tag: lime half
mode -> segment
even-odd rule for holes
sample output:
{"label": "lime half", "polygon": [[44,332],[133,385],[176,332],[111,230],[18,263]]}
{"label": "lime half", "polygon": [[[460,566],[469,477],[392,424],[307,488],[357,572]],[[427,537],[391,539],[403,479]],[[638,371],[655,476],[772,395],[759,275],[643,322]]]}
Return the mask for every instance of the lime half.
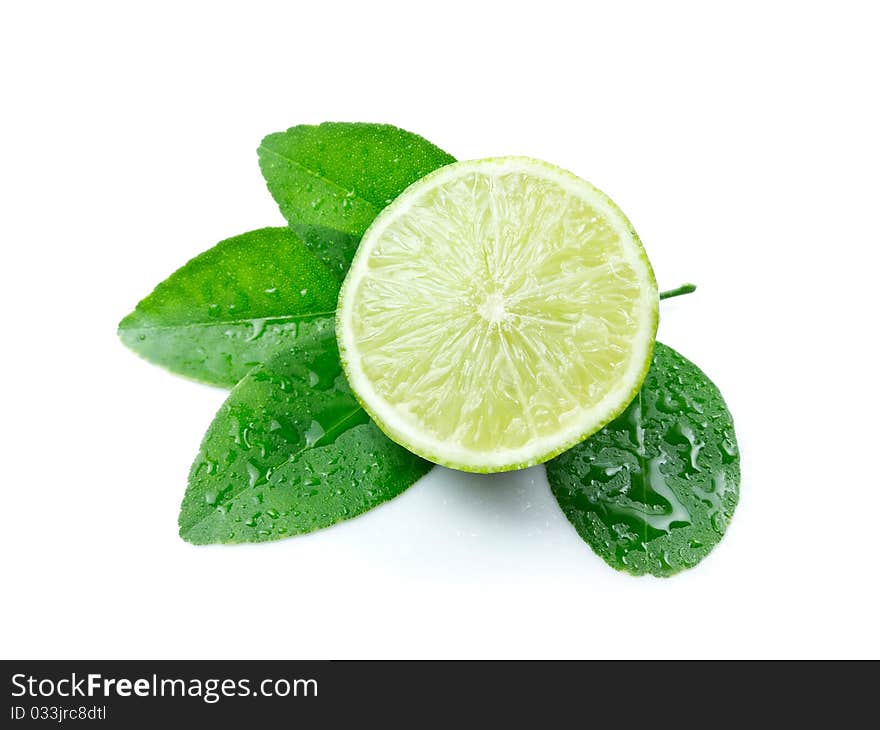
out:
{"label": "lime half", "polygon": [[658,317],[658,294],[653,273],[641,243],[625,216],[607,196],[577,176],[542,161],[512,157],[460,162],[443,167],[411,185],[380,214],[366,232],[340,292],[337,332],[344,368],[354,393],[381,429],[393,440],[432,462],[472,472],[505,471],[541,463],[588,437],[618,415],[637,393],[650,364]]}

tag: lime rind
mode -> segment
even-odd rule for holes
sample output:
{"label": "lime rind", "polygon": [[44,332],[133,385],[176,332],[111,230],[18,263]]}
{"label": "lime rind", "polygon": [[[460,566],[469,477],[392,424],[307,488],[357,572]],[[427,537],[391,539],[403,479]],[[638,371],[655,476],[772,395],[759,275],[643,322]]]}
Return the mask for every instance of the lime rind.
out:
{"label": "lime rind", "polygon": [[[656,281],[643,247],[630,222],[608,196],[577,176],[547,163],[529,158],[509,157],[455,163],[436,170],[407,188],[393,203],[384,209],[365,233],[340,292],[337,320],[337,337],[344,369],[357,399],[386,435],[415,453],[438,464],[465,471],[484,473],[514,470],[544,462],[577,444],[603,427],[621,413],[637,394],[650,365],[658,321],[658,301]],[[353,325],[357,287],[369,273],[370,257],[390,226],[404,218],[432,191],[469,172],[495,176],[511,173],[525,174],[554,183],[571,196],[599,211],[620,239],[627,263],[638,276],[638,328],[633,338],[625,372],[599,401],[571,425],[547,435],[538,436],[519,446],[484,449],[467,448],[450,440],[438,439],[429,432],[416,427],[377,391],[364,371]]]}

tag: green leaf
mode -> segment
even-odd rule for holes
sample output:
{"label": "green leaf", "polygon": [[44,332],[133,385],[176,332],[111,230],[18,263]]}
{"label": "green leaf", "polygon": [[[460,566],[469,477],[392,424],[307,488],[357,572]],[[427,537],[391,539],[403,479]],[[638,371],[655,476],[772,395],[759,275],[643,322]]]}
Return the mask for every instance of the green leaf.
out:
{"label": "green leaf", "polygon": [[323,227],[297,224],[290,224],[290,228],[300,236],[310,251],[322,261],[336,276],[340,281],[343,280],[361,240],[361,235],[353,235]]}
{"label": "green leaf", "polygon": [[402,493],[433,466],[392,442],[372,423],[353,396],[342,372],[332,322],[325,322],[316,338],[257,367],[235,387],[209,428],[191,471],[179,518],[181,537],[194,544],[256,542],[274,540],[323,528],[366,511]]}
{"label": "green leaf", "polygon": [[[344,275],[363,233],[380,211],[411,184],[433,170],[456,161],[453,157],[421,137],[391,125],[363,123],[328,123],[317,125],[300,125],[264,138],[258,150],[260,166],[269,190],[289,223],[336,273]],[[308,231],[315,226],[319,229],[317,243],[313,243]],[[327,236],[327,229],[337,232],[334,236]]]}
{"label": "green leaf", "polygon": [[124,344],[146,359],[179,374],[207,383],[231,387],[258,363],[264,362],[273,354],[299,340],[311,338],[320,319],[334,318],[339,282],[289,228],[265,228],[225,240],[192,260],[161,283],[119,324],[119,335]]}
{"label": "green leaf", "polygon": [[717,388],[695,365],[670,348],[657,342],[653,362],[640,393],[623,414],[591,438],[547,463],[547,475],[553,494],[581,537],[612,567],[637,575],[668,576],[699,563],[721,539],[738,501],[740,472],[739,458],[732,418]]}

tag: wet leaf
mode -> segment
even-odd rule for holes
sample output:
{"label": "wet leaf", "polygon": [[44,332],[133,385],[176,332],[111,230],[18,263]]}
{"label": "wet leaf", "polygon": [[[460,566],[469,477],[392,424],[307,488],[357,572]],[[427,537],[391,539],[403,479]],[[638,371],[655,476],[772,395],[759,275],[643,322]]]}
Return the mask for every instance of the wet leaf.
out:
{"label": "wet leaf", "polygon": [[317,125],[300,125],[264,138],[258,150],[260,166],[269,189],[291,227],[303,236],[309,246],[339,275],[344,275],[363,233],[379,212],[408,186],[433,170],[456,161],[453,157],[421,137],[391,125],[362,123],[328,123]]}
{"label": "wet leaf", "polygon": [[179,374],[207,383],[230,387],[239,381],[251,368],[298,341],[312,338],[318,320],[334,317],[339,284],[337,280],[289,228],[265,228],[225,240],[193,259],[160,284],[119,324],[119,335],[124,344],[146,359]]}
{"label": "wet leaf", "polygon": [[181,537],[194,544],[261,542],[313,531],[362,513],[402,493],[433,466],[392,442],[371,422],[352,395],[341,369],[332,322],[325,322],[308,345],[279,354],[250,373],[234,389],[209,428],[191,471],[179,518]]}
{"label": "wet leaf", "polygon": [[547,475],[553,494],[581,537],[612,567],[637,575],[668,576],[699,563],[721,539],[738,501],[740,472],[739,457],[732,419],[718,389],[695,365],[670,348],[657,342],[653,362],[640,393],[623,414],[592,437],[547,464]]}

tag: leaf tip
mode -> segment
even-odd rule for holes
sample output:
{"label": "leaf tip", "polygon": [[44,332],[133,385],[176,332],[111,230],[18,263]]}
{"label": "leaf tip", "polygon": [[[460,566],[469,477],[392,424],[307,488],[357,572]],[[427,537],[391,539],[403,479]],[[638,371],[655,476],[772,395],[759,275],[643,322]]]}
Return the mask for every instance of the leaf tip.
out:
{"label": "leaf tip", "polygon": [[118,322],[116,332],[117,336],[122,343],[124,345],[130,349],[137,351],[136,344],[137,338],[133,336],[136,325],[136,312],[131,312]]}
{"label": "leaf tip", "polygon": [[185,513],[181,512],[178,521],[178,535],[183,541],[193,545],[202,545],[209,544],[213,541],[206,539],[206,534],[192,529],[193,525],[184,524]]}

